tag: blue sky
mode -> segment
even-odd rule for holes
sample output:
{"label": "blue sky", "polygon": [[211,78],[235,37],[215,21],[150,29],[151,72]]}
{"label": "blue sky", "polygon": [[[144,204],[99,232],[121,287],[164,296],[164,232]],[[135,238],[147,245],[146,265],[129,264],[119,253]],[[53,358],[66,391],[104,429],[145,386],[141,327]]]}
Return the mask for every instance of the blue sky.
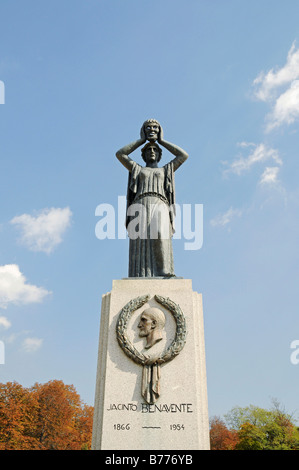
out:
{"label": "blue sky", "polygon": [[[209,414],[222,416],[236,405],[269,407],[274,397],[291,413],[298,413],[299,364],[291,363],[291,343],[299,338],[298,292],[299,270],[298,242],[299,176],[298,154],[299,142],[299,6],[297,1],[187,0],[155,0],[149,3],[135,0],[43,1],[2,0],[0,8],[0,80],[5,86],[5,104],[0,105],[1,203],[0,236],[0,339],[5,347],[5,364],[0,364],[0,382],[15,380],[25,386],[58,378],[73,385],[86,403],[93,405],[95,387],[101,296],[112,289],[112,280],[127,277],[128,241],[121,239],[99,240],[95,235],[97,205],[110,204],[117,209],[118,197],[126,195],[127,173],[115,158],[115,152],[124,145],[138,138],[141,125],[149,116],[158,119],[163,126],[165,139],[179,145],[189,153],[189,159],[176,174],[176,196],[178,204],[203,204],[204,224],[203,245],[200,250],[186,251],[183,240],[174,240],[174,256],[176,275],[193,279],[193,289],[203,294],[208,384]],[[163,163],[172,158],[165,149]],[[133,157],[141,164],[140,154],[137,150]]]}

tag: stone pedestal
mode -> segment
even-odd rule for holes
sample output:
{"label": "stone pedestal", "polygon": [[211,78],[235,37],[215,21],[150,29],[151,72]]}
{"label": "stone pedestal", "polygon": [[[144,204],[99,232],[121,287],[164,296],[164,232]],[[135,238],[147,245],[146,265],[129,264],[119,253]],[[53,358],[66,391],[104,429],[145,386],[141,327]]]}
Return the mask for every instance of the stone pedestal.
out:
{"label": "stone pedestal", "polygon": [[[209,450],[209,431],[202,300],[202,296],[192,290],[192,281],[185,279],[129,278],[113,281],[112,291],[103,296],[101,318],[93,432],[92,449],[113,450]],[[140,321],[141,315],[148,307],[156,307],[164,313],[165,323],[161,331],[162,339],[152,346],[146,349],[147,338],[141,336]],[[149,357],[149,364],[158,359],[159,365],[146,365],[139,359]],[[147,393],[149,389],[154,393]]]}

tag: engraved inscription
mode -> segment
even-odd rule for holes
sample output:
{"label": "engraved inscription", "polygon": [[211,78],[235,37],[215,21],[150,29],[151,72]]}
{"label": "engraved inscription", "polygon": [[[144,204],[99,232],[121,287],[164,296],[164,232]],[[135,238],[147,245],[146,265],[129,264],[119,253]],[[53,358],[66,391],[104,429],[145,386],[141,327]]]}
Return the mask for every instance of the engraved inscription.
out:
{"label": "engraved inscription", "polygon": [[142,410],[141,408],[142,413],[153,413],[157,412],[176,413],[193,413],[192,406],[192,404],[168,404],[170,405],[164,404],[159,404],[161,405],[153,404],[147,404],[143,403],[142,406]]}
{"label": "engraved inscription", "polygon": [[130,403],[124,404],[118,403],[120,404],[110,404],[109,408],[107,408],[107,411],[137,411],[138,407],[137,408],[137,404]]}
{"label": "engraved inscription", "polygon": [[138,404],[134,403],[129,403],[125,404],[121,403],[111,403],[107,409],[107,411],[131,411],[136,412],[138,411],[142,413],[156,413],[154,412],[163,413],[161,412],[168,413],[192,413],[194,412],[193,408],[193,404],[189,403],[183,403],[177,404],[173,403],[167,404],[155,404],[141,403],[138,407]]}

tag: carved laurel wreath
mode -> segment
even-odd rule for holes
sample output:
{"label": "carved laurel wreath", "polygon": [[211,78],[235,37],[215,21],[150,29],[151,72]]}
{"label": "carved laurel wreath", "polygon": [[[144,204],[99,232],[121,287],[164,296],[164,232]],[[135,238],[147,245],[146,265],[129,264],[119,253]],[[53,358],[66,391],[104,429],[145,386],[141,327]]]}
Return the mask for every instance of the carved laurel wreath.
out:
{"label": "carved laurel wreath", "polygon": [[[120,312],[116,326],[116,332],[118,343],[128,357],[138,364],[144,365],[148,364],[149,358],[137,351],[130,341],[127,335],[127,329],[128,323],[134,311],[143,306],[149,299],[151,295],[146,295],[135,298],[127,303]],[[168,348],[159,358],[155,360],[155,364],[161,364],[173,360],[182,350],[186,342],[187,331],[186,328],[186,321],[183,313],[179,305],[169,299],[158,295],[153,296],[157,302],[168,309],[172,314],[176,322],[176,332],[174,340]]]}

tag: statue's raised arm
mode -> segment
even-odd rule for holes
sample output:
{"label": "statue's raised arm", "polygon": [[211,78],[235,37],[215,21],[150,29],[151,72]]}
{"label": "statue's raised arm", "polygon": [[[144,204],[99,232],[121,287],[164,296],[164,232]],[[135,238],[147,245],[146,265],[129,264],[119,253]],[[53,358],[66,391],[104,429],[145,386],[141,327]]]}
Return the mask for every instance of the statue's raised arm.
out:
{"label": "statue's raised arm", "polygon": [[137,140],[123,147],[119,150],[116,152],[116,156],[121,163],[130,171],[132,171],[133,161],[128,155],[132,153],[135,150],[146,142],[146,138],[144,130],[144,129],[143,125],[140,132],[140,139]]}
{"label": "statue's raised arm", "polygon": [[158,137],[158,142],[175,156],[175,159],[172,160],[174,167],[174,171],[178,169],[188,158],[188,154],[182,149],[176,145],[172,143],[165,141],[163,135],[163,130],[161,126],[160,127],[160,131]]}

